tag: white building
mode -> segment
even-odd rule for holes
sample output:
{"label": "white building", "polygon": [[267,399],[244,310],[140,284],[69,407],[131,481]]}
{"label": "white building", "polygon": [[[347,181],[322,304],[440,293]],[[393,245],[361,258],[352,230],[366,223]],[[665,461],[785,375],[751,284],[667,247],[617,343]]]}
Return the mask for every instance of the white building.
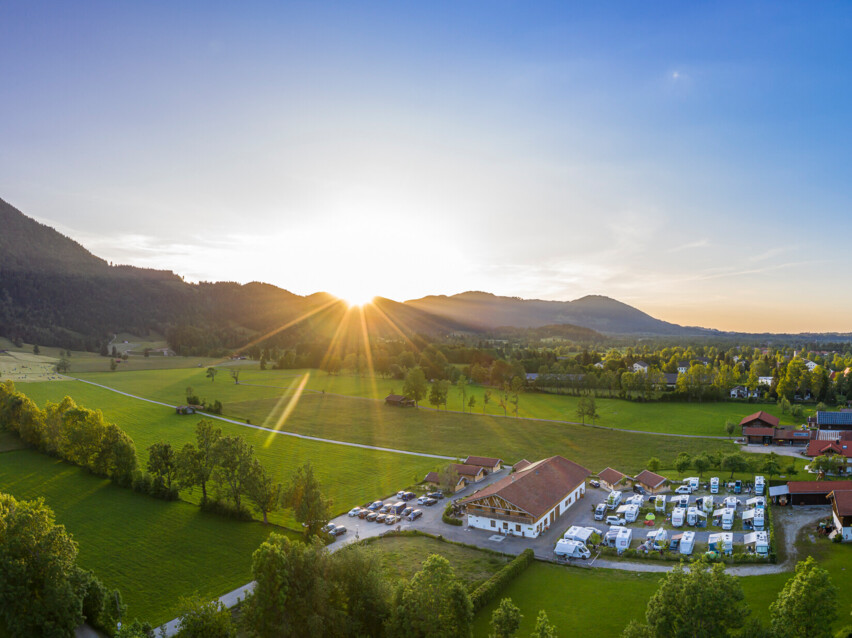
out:
{"label": "white building", "polygon": [[633,364],[632,368],[634,373],[644,372],[648,372],[650,366],[646,362],[642,361],[638,361]]}
{"label": "white building", "polygon": [[585,481],[590,472],[585,468],[561,456],[554,456],[534,463],[485,488],[461,502],[466,506],[468,526],[497,533],[535,538],[554,524],[557,518],[580,500],[585,495]]}

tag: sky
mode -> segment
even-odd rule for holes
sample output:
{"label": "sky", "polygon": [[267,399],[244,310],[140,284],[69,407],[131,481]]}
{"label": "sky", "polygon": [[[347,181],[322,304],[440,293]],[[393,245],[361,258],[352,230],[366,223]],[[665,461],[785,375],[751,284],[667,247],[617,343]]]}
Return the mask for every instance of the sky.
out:
{"label": "sky", "polygon": [[267,281],[299,294],[327,291],[356,301],[378,295],[398,300],[475,290],[528,298],[571,300],[590,294],[608,295],[670,322],[741,331],[852,331],[852,295],[848,295],[848,244],[852,229],[852,102],[852,5],[844,3],[399,2],[49,2],[5,0],[0,9],[0,197],[112,262],[173,270],[189,280]]}

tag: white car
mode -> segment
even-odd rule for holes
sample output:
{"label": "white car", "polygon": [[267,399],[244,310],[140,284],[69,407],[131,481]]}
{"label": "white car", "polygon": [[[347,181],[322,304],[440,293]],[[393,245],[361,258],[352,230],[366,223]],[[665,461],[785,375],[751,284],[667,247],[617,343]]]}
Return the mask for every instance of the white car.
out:
{"label": "white car", "polygon": [[353,517],[358,516],[361,511],[362,508],[358,507],[354,508],[348,512],[348,517]]}
{"label": "white car", "polygon": [[691,486],[687,485],[682,485],[678,487],[677,487],[675,491],[675,493],[680,494],[691,494],[693,490],[692,490]]}
{"label": "white car", "polygon": [[626,525],[626,521],[624,517],[614,516],[616,515],[607,516],[605,521],[607,525],[612,526],[622,526]]}

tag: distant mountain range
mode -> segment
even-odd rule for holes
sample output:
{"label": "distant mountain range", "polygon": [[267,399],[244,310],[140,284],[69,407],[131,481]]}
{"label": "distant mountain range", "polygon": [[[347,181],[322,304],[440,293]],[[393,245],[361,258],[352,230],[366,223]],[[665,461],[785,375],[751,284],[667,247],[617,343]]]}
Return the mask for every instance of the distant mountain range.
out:
{"label": "distant mountain range", "polygon": [[[352,312],[344,302],[324,292],[303,297],[269,284],[224,282],[191,284],[173,272],[109,264],[66,236],[30,218],[0,198],[0,335],[30,342],[63,347],[95,349],[112,333],[127,332],[144,335],[153,330],[167,335],[172,346],[187,354],[233,349],[269,333],[284,344],[308,337],[329,341],[344,333],[357,336],[365,331],[372,336],[411,338],[415,334],[481,333],[510,328],[541,336],[549,335],[578,340],[598,340],[604,335],[645,336],[709,336],[730,334],[702,328],[686,327],[662,321],[626,304],[604,296],[589,296],[566,302],[501,297],[485,292],[467,292],[451,296],[430,296],[401,303],[379,297],[360,312]],[[340,323],[348,323],[347,330],[339,330]]]}

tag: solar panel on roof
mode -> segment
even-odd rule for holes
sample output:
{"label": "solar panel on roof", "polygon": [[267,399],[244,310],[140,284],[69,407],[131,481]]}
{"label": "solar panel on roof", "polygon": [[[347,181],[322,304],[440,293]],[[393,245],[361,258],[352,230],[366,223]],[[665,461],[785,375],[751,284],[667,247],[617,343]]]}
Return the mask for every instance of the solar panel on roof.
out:
{"label": "solar panel on roof", "polygon": [[820,425],[848,425],[852,426],[852,413],[837,412],[817,411],[817,423]]}

